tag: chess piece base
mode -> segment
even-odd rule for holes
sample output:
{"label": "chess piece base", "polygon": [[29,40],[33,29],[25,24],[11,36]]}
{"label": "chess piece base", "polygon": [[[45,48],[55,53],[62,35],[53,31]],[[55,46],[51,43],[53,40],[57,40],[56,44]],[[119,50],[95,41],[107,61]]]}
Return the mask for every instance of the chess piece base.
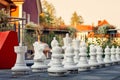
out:
{"label": "chess piece base", "polygon": [[65,68],[61,67],[58,67],[54,68],[48,68],[48,75],[53,76],[65,76],[67,74],[67,70],[66,72]]}
{"label": "chess piece base", "polygon": [[23,66],[20,66],[18,67],[16,66],[11,69],[12,70],[12,74],[16,75],[15,74],[17,75],[28,74],[31,72],[29,67],[24,66],[26,67]]}

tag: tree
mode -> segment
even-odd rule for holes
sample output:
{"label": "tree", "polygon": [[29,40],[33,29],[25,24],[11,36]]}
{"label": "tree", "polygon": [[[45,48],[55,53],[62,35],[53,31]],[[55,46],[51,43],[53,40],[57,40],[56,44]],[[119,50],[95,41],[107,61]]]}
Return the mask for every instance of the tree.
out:
{"label": "tree", "polygon": [[75,11],[72,15],[71,20],[71,25],[75,26],[79,24],[81,24],[85,21],[83,21],[83,17],[78,15]]}
{"label": "tree", "polygon": [[51,17],[54,17],[55,15],[55,6],[54,8],[53,4],[49,3],[45,0],[43,0],[42,4],[43,2],[43,11],[51,15]]}
{"label": "tree", "polygon": [[106,34],[109,28],[109,25],[102,25],[104,26],[99,26],[97,32],[99,34]]}
{"label": "tree", "polygon": [[50,27],[48,26],[52,27],[50,26],[54,27],[57,27],[61,25],[62,24],[64,24],[64,22],[62,18],[62,17],[57,18],[55,15],[55,7],[50,3],[49,3],[45,0],[43,0],[42,4],[43,2],[43,11],[40,15],[40,24],[45,24],[45,26]]}

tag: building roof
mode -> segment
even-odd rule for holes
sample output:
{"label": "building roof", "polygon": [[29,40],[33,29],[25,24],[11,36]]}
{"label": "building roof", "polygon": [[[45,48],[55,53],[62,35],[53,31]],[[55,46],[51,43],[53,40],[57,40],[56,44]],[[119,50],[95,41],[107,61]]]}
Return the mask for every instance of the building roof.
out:
{"label": "building roof", "polygon": [[101,25],[109,24],[107,20],[102,20],[104,21],[100,20],[98,22],[98,26],[103,26]]}
{"label": "building roof", "polygon": [[117,32],[116,37],[120,37],[120,33],[118,33]]}
{"label": "building roof", "polygon": [[0,9],[5,8],[10,6],[12,8],[10,9],[15,8],[16,8],[16,7],[12,0],[1,0],[0,3],[1,4]]}
{"label": "building roof", "polygon": [[8,6],[10,6],[14,4],[13,2],[23,2],[25,0],[0,0],[0,4],[7,7]]}
{"label": "building roof", "polygon": [[0,3],[1,5],[5,6],[9,6],[9,2],[6,0],[1,0]]}
{"label": "building roof", "polygon": [[93,30],[93,26],[91,25],[77,25],[76,28],[78,31],[88,31],[88,32]]}

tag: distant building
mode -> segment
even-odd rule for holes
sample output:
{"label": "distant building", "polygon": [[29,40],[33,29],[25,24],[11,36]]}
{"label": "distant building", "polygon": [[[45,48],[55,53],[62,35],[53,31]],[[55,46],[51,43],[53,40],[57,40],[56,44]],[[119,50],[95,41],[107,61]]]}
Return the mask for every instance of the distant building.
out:
{"label": "distant building", "polygon": [[77,38],[81,39],[83,42],[85,39],[92,30],[93,32],[93,27],[95,26],[91,25],[80,25],[82,24],[78,25],[77,24],[76,28],[78,32],[77,33]]}
{"label": "distant building", "polygon": [[[10,16],[15,17],[23,18],[22,17],[28,18],[27,15],[28,14],[30,14],[30,21],[35,22],[33,23],[38,23],[39,25],[39,15],[42,11],[41,2],[41,0],[4,0],[0,1],[0,9],[5,8],[8,13],[9,11],[10,15]],[[24,13],[25,11],[25,15]]]}
{"label": "distant building", "polygon": [[[95,30],[96,26],[92,25],[88,25],[81,24],[77,25],[73,28],[76,28],[77,32],[78,30],[77,34],[77,38],[82,39],[80,40],[85,40],[87,38],[92,38],[96,36],[100,36],[99,37],[103,35],[101,34],[102,35],[98,35],[94,33],[94,28]],[[101,27],[99,26],[106,25],[110,25],[110,27],[110,29],[112,29],[116,30],[114,26],[111,25],[110,24],[107,20],[99,20],[98,23],[97,27]],[[106,36],[108,36],[107,34]],[[119,36],[119,35],[118,34],[118,36]]]}
{"label": "distant building", "polygon": [[30,21],[34,22],[35,23],[39,24],[39,16],[42,11],[41,2],[41,0],[25,0],[23,6],[23,12],[25,12],[27,14],[25,15],[30,14]]}
{"label": "distant building", "polygon": [[16,6],[12,0],[1,0],[0,3],[0,10],[4,8],[7,12],[8,13],[11,15],[11,13],[15,11],[16,10]]}
{"label": "distant building", "polygon": [[109,24],[107,20],[99,20],[98,22],[98,26],[100,26],[104,25]]}

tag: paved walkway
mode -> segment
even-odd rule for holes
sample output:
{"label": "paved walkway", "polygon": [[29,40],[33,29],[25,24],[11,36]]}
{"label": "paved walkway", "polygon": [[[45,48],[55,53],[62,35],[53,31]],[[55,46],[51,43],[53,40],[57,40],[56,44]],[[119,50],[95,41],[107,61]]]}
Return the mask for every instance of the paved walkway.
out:
{"label": "paved walkway", "polygon": [[47,72],[45,73],[32,73],[28,75],[24,75],[15,77],[12,75],[10,70],[0,70],[0,80],[120,80],[120,65],[115,65],[117,66],[113,66],[97,69],[85,72],[81,72],[78,74],[70,74],[66,76],[62,77],[52,77],[47,74]]}

